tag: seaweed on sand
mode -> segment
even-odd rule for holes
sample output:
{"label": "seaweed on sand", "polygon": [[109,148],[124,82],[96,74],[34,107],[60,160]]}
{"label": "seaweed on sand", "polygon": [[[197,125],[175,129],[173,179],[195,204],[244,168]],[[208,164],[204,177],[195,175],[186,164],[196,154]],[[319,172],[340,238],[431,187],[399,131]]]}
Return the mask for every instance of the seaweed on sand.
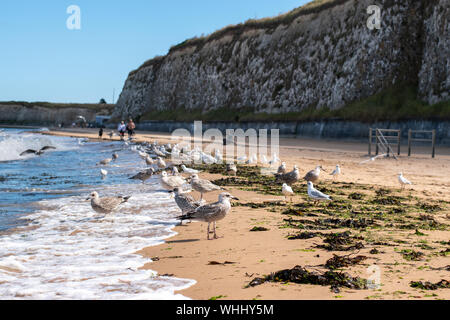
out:
{"label": "seaweed on sand", "polygon": [[442,280],[436,283],[417,281],[412,281],[411,280],[410,285],[412,288],[416,288],[424,290],[435,290],[445,288],[450,288],[450,283],[448,280],[442,279]]}
{"label": "seaweed on sand", "polygon": [[358,219],[348,219],[330,218],[310,220],[303,219],[299,219],[295,220],[291,218],[283,220],[287,223],[288,227],[301,229],[305,229],[305,226],[308,226],[308,228],[318,230],[323,230],[343,228],[364,229],[371,225],[376,225],[374,221],[371,219],[362,218]]}
{"label": "seaweed on sand", "polygon": [[330,251],[348,251],[360,249],[364,248],[363,242],[356,242],[356,240],[362,240],[362,238],[353,236],[351,234],[349,231],[346,231],[341,233],[332,233],[325,235],[324,241],[327,245],[317,245],[317,248],[321,248]]}
{"label": "seaweed on sand", "polygon": [[346,219],[333,218],[329,218],[325,219],[317,220],[320,225],[326,226],[330,228],[339,228],[343,227],[357,229],[364,229],[368,227],[368,226],[375,225],[375,223],[373,219],[360,218],[358,219]]}
{"label": "seaweed on sand", "polygon": [[301,266],[298,265],[291,269],[287,269],[276,272],[262,278],[255,278],[249,283],[247,287],[253,287],[261,284],[265,282],[289,282],[301,284],[308,284],[326,286],[331,286],[331,290],[336,293],[340,292],[340,288],[344,287],[352,289],[367,289],[367,280],[357,277],[353,277],[347,273],[332,271],[321,272],[317,271],[309,271]]}
{"label": "seaweed on sand", "polygon": [[391,190],[382,188],[379,189],[375,191],[375,192],[378,197],[381,197],[391,193]]}
{"label": "seaweed on sand", "polygon": [[350,255],[343,256],[339,256],[334,254],[332,258],[328,259],[325,265],[325,267],[332,270],[339,269],[353,265],[359,264],[361,262],[367,259],[367,257],[365,256],[359,255],[354,257],[350,257]]}
{"label": "seaweed on sand", "polygon": [[359,192],[355,192],[351,193],[348,197],[349,199],[356,200],[362,200],[364,198],[364,194],[358,193]]}
{"label": "seaweed on sand", "polygon": [[419,261],[423,259],[424,255],[422,252],[412,250],[408,249],[407,249],[400,251],[400,252],[405,260],[412,261]]}
{"label": "seaweed on sand", "polygon": [[374,204],[387,205],[395,205],[399,206],[403,204],[402,203],[401,201],[405,199],[404,198],[395,196],[389,196],[385,197],[378,197],[372,200],[373,205]]}
{"label": "seaweed on sand", "polygon": [[256,209],[259,208],[264,208],[280,206],[286,207],[286,203],[279,201],[264,201],[266,202],[258,203],[251,202],[247,203],[243,203],[237,202],[232,204],[232,206],[238,207],[239,206],[244,207],[248,207]]}
{"label": "seaweed on sand", "polygon": [[421,202],[417,203],[417,206],[421,209],[428,213],[431,213],[442,210],[442,208],[438,205],[434,205],[426,203],[419,203]]}
{"label": "seaweed on sand", "polygon": [[254,227],[251,229],[250,228],[250,232],[256,232],[269,231],[270,229],[263,227],[259,227],[261,226],[257,227],[256,226]]}
{"label": "seaweed on sand", "polygon": [[313,217],[317,217],[318,215],[314,213],[306,212],[305,212],[300,209],[291,208],[287,209],[280,213],[283,215],[287,215],[302,216]]}
{"label": "seaweed on sand", "polygon": [[286,238],[289,240],[306,239],[310,239],[315,237],[322,236],[323,234],[319,232],[311,232],[305,231],[307,232],[301,232],[297,234],[293,235],[290,235]]}

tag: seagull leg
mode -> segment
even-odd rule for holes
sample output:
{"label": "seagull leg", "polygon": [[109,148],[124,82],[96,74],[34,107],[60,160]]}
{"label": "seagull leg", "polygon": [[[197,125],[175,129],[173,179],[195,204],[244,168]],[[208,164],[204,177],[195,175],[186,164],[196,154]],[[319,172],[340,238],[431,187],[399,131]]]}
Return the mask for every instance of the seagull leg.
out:
{"label": "seagull leg", "polygon": [[214,233],[214,239],[218,239],[217,235],[216,234],[216,222],[213,223]]}
{"label": "seagull leg", "polygon": [[207,240],[210,240],[209,233],[210,235],[210,224],[208,221],[207,235]]}

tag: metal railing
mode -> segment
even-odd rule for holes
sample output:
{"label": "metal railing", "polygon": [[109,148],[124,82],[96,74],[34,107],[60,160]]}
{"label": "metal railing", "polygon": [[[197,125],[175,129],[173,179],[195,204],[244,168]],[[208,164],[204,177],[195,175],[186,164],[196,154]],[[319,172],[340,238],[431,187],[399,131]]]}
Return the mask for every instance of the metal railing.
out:
{"label": "metal railing", "polygon": [[[397,155],[400,155],[401,147],[401,129],[389,129],[369,128],[369,157],[372,153],[372,145],[375,144],[375,154],[378,155],[380,150],[389,157],[391,155],[396,159],[395,153],[391,146],[391,141],[396,142],[397,148]],[[375,137],[375,142],[373,141]]]}
{"label": "metal railing", "polygon": [[[411,130],[411,128],[408,132],[408,156],[411,156],[411,152],[412,142],[431,142],[432,152],[431,150],[432,158],[435,158],[435,154],[436,134],[436,130]],[[422,138],[415,138],[413,135],[416,134],[431,134],[431,138],[426,139]]]}

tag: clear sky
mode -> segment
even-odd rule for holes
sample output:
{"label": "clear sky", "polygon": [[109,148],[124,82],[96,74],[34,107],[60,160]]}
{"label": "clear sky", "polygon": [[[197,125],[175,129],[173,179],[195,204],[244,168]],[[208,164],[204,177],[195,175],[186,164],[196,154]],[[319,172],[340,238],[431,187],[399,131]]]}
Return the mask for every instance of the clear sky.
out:
{"label": "clear sky", "polygon": [[[227,25],[243,22],[250,18],[259,18],[278,15],[309,2],[308,0],[170,0],[163,1],[147,0],[109,1],[105,0],[0,0],[0,101],[37,101],[95,103],[104,97],[108,103],[112,102],[114,87],[116,101],[121,91],[128,73],[152,57],[166,54],[171,46],[192,37],[210,33]],[[81,11],[81,30],[69,30],[65,24],[70,15],[66,12],[69,5],[77,5]]]}

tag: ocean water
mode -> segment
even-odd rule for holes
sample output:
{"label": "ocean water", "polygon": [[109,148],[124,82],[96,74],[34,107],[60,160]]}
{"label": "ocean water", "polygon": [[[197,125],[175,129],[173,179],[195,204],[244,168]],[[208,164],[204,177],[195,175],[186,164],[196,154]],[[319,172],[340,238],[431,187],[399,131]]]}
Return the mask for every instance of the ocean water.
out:
{"label": "ocean water", "polygon": [[[175,218],[179,213],[177,206],[167,193],[163,191],[157,177],[153,177],[144,184],[128,178],[146,166],[131,146],[118,142],[92,142],[71,138],[47,136],[27,130],[9,129],[0,129],[0,299],[184,299],[185,297],[173,292],[194,285],[194,280],[160,277],[154,271],[138,269],[151,260],[135,253],[141,249],[162,243],[165,239],[174,235],[173,228],[177,222]],[[121,195],[132,195],[131,199],[114,214],[106,216],[95,213],[86,199],[94,189],[102,196]],[[100,173],[99,161],[111,157],[113,152],[119,153],[119,159],[104,168],[110,173],[103,179]],[[44,146],[55,146],[56,150],[49,150],[41,156],[29,155],[21,158],[20,153],[27,149],[39,149]]]}

